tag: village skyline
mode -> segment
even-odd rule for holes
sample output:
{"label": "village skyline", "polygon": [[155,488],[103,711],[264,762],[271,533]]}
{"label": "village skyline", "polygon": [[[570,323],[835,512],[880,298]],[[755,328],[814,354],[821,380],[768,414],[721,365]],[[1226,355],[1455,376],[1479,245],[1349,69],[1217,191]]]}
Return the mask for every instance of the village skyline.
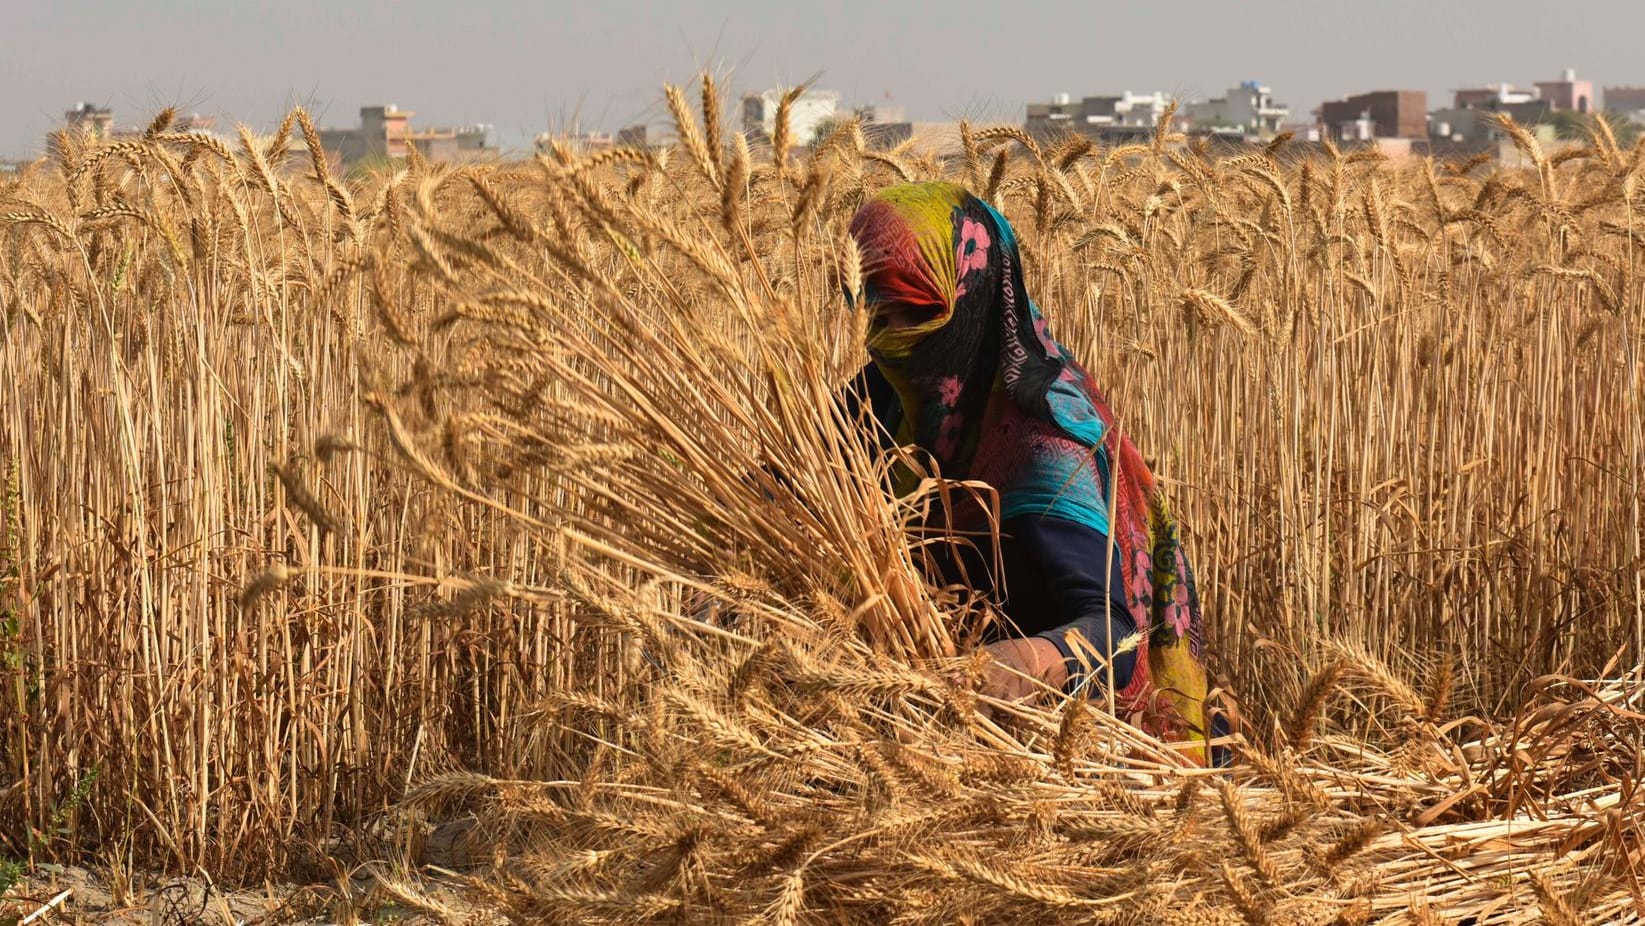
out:
{"label": "village skyline", "polygon": [[1636,38],[1645,28],[1645,9],[1623,0],[1598,0],[1560,17],[1527,0],[1430,4],[1399,0],[1356,8],[1267,0],[1232,7],[1044,4],[1007,7],[978,3],[888,5],[846,0],[808,15],[742,0],[692,6],[622,2],[572,7],[489,1],[460,6],[424,0],[333,5],[310,0],[263,4],[160,0],[132,9],[68,0],[54,4],[17,4],[0,16],[0,159],[27,159],[40,155],[43,138],[79,100],[114,110],[119,125],[140,124],[166,105],[267,131],[293,105],[305,105],[324,126],[353,126],[362,107],[398,103],[430,126],[492,125],[492,143],[512,153],[527,151],[541,131],[616,131],[631,124],[663,124],[662,83],[687,83],[705,67],[719,75],[732,96],[805,82],[837,91],[848,106],[894,103],[916,121],[1022,122],[1027,104],[1069,96],[1158,92],[1183,100],[1208,100],[1247,80],[1261,83],[1303,117],[1323,102],[1373,90],[1421,90],[1437,102],[1458,88],[1548,80],[1567,67],[1600,86],[1645,84]]}
{"label": "village skyline", "polygon": [[[1516,155],[1494,116],[1506,115],[1551,143],[1581,137],[1587,117],[1604,112],[1627,140],[1645,130],[1645,83],[1603,86],[1566,67],[1547,79],[1467,85],[1433,100],[1423,90],[1379,88],[1324,101],[1309,112],[1296,112],[1272,87],[1253,80],[1239,81],[1215,97],[1185,98],[1161,91],[1105,90],[1080,94],[1061,92],[1024,105],[1016,116],[974,121],[1020,125],[1033,137],[1052,141],[1070,133],[1117,144],[1148,136],[1168,117],[1174,131],[1226,142],[1263,144],[1283,134],[1303,142],[1377,146],[1391,156],[1464,154]],[[545,150],[558,139],[582,150],[667,143],[673,130],[666,120],[640,119],[610,130],[575,124],[543,130],[526,145],[507,143],[490,124],[440,125],[416,121],[416,112],[390,102],[361,106],[356,125],[324,124],[320,139],[339,169],[375,159],[404,159],[413,145],[429,161],[449,163],[515,156]],[[920,119],[887,95],[878,102],[856,102],[824,86],[795,89],[789,107],[791,138],[802,145],[822,139],[842,120],[857,119],[871,146],[954,156],[960,147],[957,121]],[[770,137],[786,87],[726,93],[727,127],[758,143]],[[78,100],[54,127],[112,139],[138,137],[152,114],[139,113],[137,122],[121,122],[112,108]],[[174,115],[170,130],[232,136],[235,121],[183,110]],[[17,170],[30,159],[0,160],[0,170]],[[50,156],[49,132],[36,157]]]}

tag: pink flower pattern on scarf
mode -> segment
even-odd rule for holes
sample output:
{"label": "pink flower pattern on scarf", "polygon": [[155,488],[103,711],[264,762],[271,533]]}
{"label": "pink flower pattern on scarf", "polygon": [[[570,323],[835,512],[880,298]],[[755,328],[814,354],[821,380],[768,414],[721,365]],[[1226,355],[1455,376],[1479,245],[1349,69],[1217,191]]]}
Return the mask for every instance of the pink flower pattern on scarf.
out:
{"label": "pink flower pattern on scarf", "polygon": [[972,271],[986,268],[988,264],[988,249],[992,243],[991,237],[984,225],[967,216],[961,221],[960,238],[956,256],[958,283],[955,293],[956,300],[966,293],[966,278]]}

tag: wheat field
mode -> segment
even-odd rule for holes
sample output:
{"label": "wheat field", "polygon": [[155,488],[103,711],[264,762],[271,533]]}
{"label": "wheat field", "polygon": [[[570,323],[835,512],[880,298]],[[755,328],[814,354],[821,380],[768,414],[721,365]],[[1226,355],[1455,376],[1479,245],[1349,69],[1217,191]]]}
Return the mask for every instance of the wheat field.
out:
{"label": "wheat field", "polygon": [[[1642,697],[1645,246],[1645,142],[1624,150],[1596,119],[1589,143],[1550,153],[1509,125],[1529,169],[1410,160],[1289,143],[1221,152],[1161,129],[1149,145],[1037,141],[1010,127],[965,126],[960,158],[870,149],[854,122],[802,150],[785,128],[758,146],[727,129],[712,79],[697,102],[668,89],[678,140],[657,150],[553,151],[532,161],[335,175],[301,110],[270,136],[175,134],[163,112],[140,139],[55,138],[53,157],[0,188],[0,855],[208,872],[228,881],[318,871],[374,833],[413,853],[425,820],[478,813],[474,893],[520,921],[1488,923],[1632,921],[1642,917]],[[963,486],[928,478],[913,496],[892,500],[834,396],[864,360],[863,324],[841,297],[860,272],[845,227],[866,196],[895,181],[943,178],[962,182],[1006,212],[1022,239],[1029,291],[1106,392],[1180,513],[1205,604],[1214,685],[1237,722],[1235,770],[1208,773],[1127,725],[1100,700],[987,703],[966,641],[987,607],[924,579],[915,523]]]}

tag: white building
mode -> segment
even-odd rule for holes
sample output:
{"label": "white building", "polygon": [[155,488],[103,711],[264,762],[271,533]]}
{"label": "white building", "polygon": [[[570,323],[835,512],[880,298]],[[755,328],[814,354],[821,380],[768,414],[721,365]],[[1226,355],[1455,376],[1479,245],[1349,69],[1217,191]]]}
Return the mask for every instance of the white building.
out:
{"label": "white building", "polygon": [[1329,126],[1337,140],[1358,142],[1369,141],[1376,138],[1376,124],[1367,113],[1362,113],[1354,119]]}
{"label": "white building", "polygon": [[1120,125],[1150,128],[1154,127],[1169,105],[1171,98],[1162,92],[1157,91],[1151,94],[1135,94],[1126,89],[1114,105],[1113,124]]}
{"label": "white building", "polygon": [[1224,97],[1190,103],[1185,114],[1186,119],[1192,128],[1216,131],[1236,131],[1243,135],[1253,137],[1270,137],[1278,133],[1282,124],[1290,118],[1288,106],[1274,102],[1271,88],[1250,80],[1229,89]]}
{"label": "white building", "polygon": [[[791,136],[795,143],[804,145],[813,141],[818,128],[840,114],[841,96],[835,91],[808,89],[791,106],[789,116]],[[784,91],[780,90],[768,90],[758,94],[748,94],[743,99],[743,130],[751,138],[769,139],[774,131],[777,113]]]}
{"label": "white building", "polygon": [[1025,126],[1030,133],[1044,137],[1052,137],[1065,132],[1074,132],[1093,137],[1128,135],[1132,129],[1152,130],[1172,99],[1165,93],[1137,94],[1128,90],[1118,96],[1088,96],[1076,101],[1068,93],[1057,93],[1046,103],[1029,103]]}
{"label": "white building", "polygon": [[1506,82],[1475,88],[1462,88],[1454,91],[1454,109],[1481,109],[1495,111],[1504,107],[1524,104],[1536,101],[1539,95],[1536,89],[1517,88]]}

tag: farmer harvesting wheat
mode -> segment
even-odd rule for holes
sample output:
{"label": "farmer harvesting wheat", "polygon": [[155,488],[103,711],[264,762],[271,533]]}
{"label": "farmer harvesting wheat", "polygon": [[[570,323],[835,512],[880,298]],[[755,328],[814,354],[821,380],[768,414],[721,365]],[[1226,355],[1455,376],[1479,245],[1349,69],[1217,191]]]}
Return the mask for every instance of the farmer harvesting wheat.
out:
{"label": "farmer harvesting wheat", "polygon": [[[1000,697],[1024,697],[1033,687],[1022,675],[1065,690],[1112,685],[1119,707],[1147,730],[1169,739],[1204,743],[1208,730],[1201,618],[1192,572],[1153,476],[1082,368],[1055,339],[1026,291],[1015,235],[1002,215],[958,185],[919,182],[887,188],[855,214],[850,230],[861,251],[863,290],[851,298],[872,315],[869,331],[870,364],[859,377],[857,394],[866,397],[885,437],[928,454],[945,478],[984,482],[999,494],[1001,575],[996,583],[983,556],[946,553],[936,558],[944,579],[994,594],[1019,636],[998,639],[987,647],[996,664],[985,683]],[[950,513],[957,529],[987,531],[986,513],[974,502]]]}

